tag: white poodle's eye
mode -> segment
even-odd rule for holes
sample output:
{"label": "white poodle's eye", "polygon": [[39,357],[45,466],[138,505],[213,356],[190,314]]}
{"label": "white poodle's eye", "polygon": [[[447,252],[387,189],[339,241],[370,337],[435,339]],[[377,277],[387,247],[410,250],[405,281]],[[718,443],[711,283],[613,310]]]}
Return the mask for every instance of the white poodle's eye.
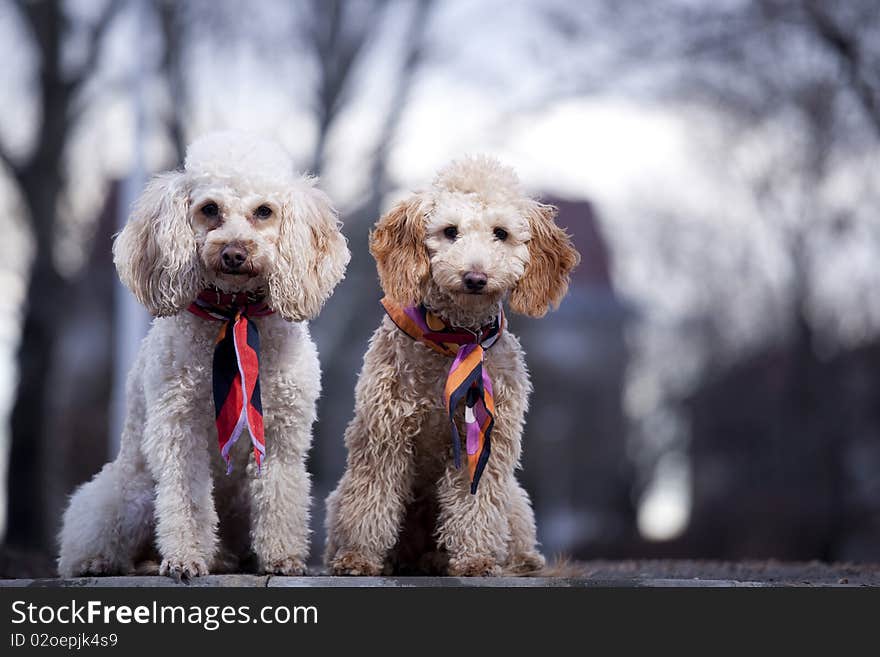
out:
{"label": "white poodle's eye", "polygon": [[257,218],[262,219],[266,219],[270,217],[273,213],[272,209],[267,205],[263,204],[256,208],[254,214]]}
{"label": "white poodle's eye", "polygon": [[455,240],[458,235],[458,231],[457,227],[453,226],[448,226],[450,227],[445,228],[443,232],[445,237],[451,240]]}
{"label": "white poodle's eye", "polygon": [[219,214],[219,209],[217,204],[213,202],[210,202],[202,206],[201,211],[204,216],[211,218],[216,218]]}
{"label": "white poodle's eye", "polygon": [[498,227],[494,229],[493,233],[496,239],[503,242],[508,238],[508,232],[502,228]]}

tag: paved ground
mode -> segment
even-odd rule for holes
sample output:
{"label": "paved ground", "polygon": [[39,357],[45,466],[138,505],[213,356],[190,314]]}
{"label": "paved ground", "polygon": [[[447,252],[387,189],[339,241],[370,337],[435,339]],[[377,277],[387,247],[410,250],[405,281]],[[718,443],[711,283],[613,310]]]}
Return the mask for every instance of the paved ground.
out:
{"label": "paved ground", "polygon": [[251,575],[217,575],[199,578],[187,584],[179,584],[167,578],[153,576],[62,579],[41,578],[0,580],[0,586],[75,587],[119,587],[128,586],[147,587],[184,585],[213,587],[232,586],[257,587],[438,587],[456,586],[477,587],[483,586],[502,587],[598,587],[603,586],[626,587],[751,587],[830,586],[839,587],[880,586],[880,564],[827,564],[818,562],[798,563],[769,561],[751,562],[670,561],[597,561],[562,565],[556,568],[554,577],[489,578],[389,577],[368,578],[255,576]]}

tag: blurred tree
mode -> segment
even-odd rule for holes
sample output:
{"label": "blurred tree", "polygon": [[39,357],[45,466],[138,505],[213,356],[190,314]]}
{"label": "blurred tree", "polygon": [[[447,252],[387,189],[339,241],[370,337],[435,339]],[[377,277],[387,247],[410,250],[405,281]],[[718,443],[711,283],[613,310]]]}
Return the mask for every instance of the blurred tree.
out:
{"label": "blurred tree", "polygon": [[880,133],[879,80],[871,75],[880,59],[880,5],[870,0],[855,0],[845,3],[821,3],[810,0],[741,0],[708,7],[687,2],[637,6],[606,3],[603,16],[618,38],[620,65],[635,78],[647,61],[662,72],[639,82],[639,92],[671,102],[684,112],[690,107],[710,111],[721,139],[710,143],[711,149],[726,149],[726,157],[716,168],[749,194],[767,233],[773,237],[790,264],[787,306],[795,329],[810,332],[826,317],[815,311],[815,278],[819,273],[821,253],[845,235],[857,218],[852,210],[865,199],[853,197],[851,206],[840,208],[828,193],[833,180],[846,165],[872,147]]}
{"label": "blurred tree", "polygon": [[[53,354],[63,322],[69,282],[59,273],[55,259],[55,245],[59,200],[66,184],[63,160],[70,136],[85,106],[85,89],[99,60],[104,36],[122,4],[119,0],[108,0],[92,24],[84,27],[71,21],[61,2],[16,0],[15,5],[23,18],[39,59],[38,92],[40,117],[34,146],[25,157],[14,157],[4,148],[0,148],[0,156],[17,184],[26,209],[35,249],[29,276],[21,342],[18,355],[19,383],[11,420],[12,447],[11,451],[10,502],[7,541],[30,546],[46,545],[46,517],[43,512],[45,487],[43,462],[47,445],[46,429],[48,388],[47,381]],[[85,54],[73,71],[63,54],[73,34],[85,28]]]}
{"label": "blurred tree", "polygon": [[[830,544],[841,544],[848,529],[832,519],[845,516],[846,456],[877,437],[847,435],[834,421],[835,406],[823,402],[851,403],[836,385],[847,377],[831,378],[822,358],[880,334],[880,323],[866,298],[877,282],[872,269],[857,266],[865,251],[880,256],[880,236],[871,209],[877,198],[871,175],[880,128],[878,63],[880,59],[880,5],[872,0],[833,3],[810,0],[747,0],[702,5],[685,0],[661,4],[601,2],[551,10],[565,40],[601,33],[610,37],[617,88],[641,100],[659,101],[690,119],[691,130],[709,147],[704,155],[723,186],[728,207],[717,207],[694,222],[685,220],[682,207],[664,208],[652,189],[639,208],[650,218],[639,237],[645,244],[637,266],[654,274],[643,278],[647,303],[663,303],[656,290],[656,280],[683,280],[676,325],[670,333],[680,347],[658,349],[647,359],[644,339],[640,367],[669,372],[665,396],[642,417],[640,444],[663,443],[661,451],[689,450],[701,460],[695,463],[693,537],[718,535],[716,518],[739,518],[734,524],[748,525],[752,542],[714,541],[717,556],[744,556],[738,549],[803,556],[811,551],[796,542],[812,532],[811,552],[834,557]],[[749,395],[770,372],[781,391],[761,398]],[[776,529],[800,515],[811,525],[784,537]],[[745,459],[724,458],[725,445],[755,445]],[[758,499],[749,490],[757,481],[772,512],[754,506]],[[695,368],[677,356],[697,350],[701,361]],[[719,421],[732,415],[718,404],[733,405],[741,423]],[[584,93],[575,82],[568,84],[565,93]],[[681,386],[682,370],[692,372],[687,384]],[[661,438],[666,426],[677,438]]]}
{"label": "blurred tree", "polygon": [[838,59],[843,72],[843,80],[849,86],[864,110],[867,119],[873,126],[880,136],[880,81],[877,77],[877,52],[870,52],[871,39],[875,37],[878,17],[876,3],[863,1],[844,6],[840,3],[822,3],[815,0],[802,0],[801,4],[807,24],[814,30],[817,36]]}
{"label": "blurred tree", "polygon": [[186,82],[186,69],[184,63],[184,50],[183,45],[188,35],[187,31],[189,27],[188,16],[184,3],[174,0],[150,0],[154,12],[158,19],[159,29],[162,36],[164,47],[159,69],[168,87],[171,102],[165,118],[166,128],[175,153],[177,165],[182,165],[185,155],[187,142],[185,132],[185,115],[188,103],[188,88]]}
{"label": "blurred tree", "polygon": [[369,42],[381,26],[387,0],[372,0],[362,3],[353,3],[342,0],[311,0],[301,7],[302,17],[295,27],[299,33],[297,38],[302,40],[319,66],[315,92],[314,109],[317,125],[317,132],[310,169],[316,175],[320,175],[324,168],[328,135],[351,93],[351,82],[360,59],[366,51]]}
{"label": "blurred tree", "polygon": [[404,111],[409,103],[416,75],[425,58],[426,44],[426,36],[433,4],[433,0],[417,0],[411,11],[410,18],[404,37],[399,70],[389,98],[389,104],[376,141],[376,149],[372,160],[369,193],[364,211],[371,221],[378,218],[382,200],[388,191],[388,161]]}

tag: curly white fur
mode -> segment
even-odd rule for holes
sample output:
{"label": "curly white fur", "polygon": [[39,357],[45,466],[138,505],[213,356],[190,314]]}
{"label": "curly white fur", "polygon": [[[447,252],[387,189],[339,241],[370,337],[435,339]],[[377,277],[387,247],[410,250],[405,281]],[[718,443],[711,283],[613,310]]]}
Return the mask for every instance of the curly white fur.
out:
{"label": "curly white fur", "polygon": [[[454,575],[495,575],[504,570],[518,572],[540,569],[545,561],[536,546],[536,530],[529,498],[514,476],[521,454],[521,435],[531,387],[519,340],[508,330],[485,355],[485,365],[493,381],[496,409],[491,455],[475,495],[470,495],[467,470],[454,467],[450,442],[450,427],[441,395],[451,361],[405,335],[386,317],[371,339],[356,389],[355,415],[345,434],[349,460],[343,477],[327,501],[327,565],[335,574],[374,575],[386,570],[438,571]],[[490,158],[476,157],[454,162],[439,173],[432,187],[401,202],[379,220],[370,241],[384,292],[399,304],[422,302],[453,325],[475,329],[494,318],[499,301],[507,301],[513,311],[537,317],[559,303],[567,290],[570,272],[580,259],[564,231],[552,221],[556,210],[524,195],[514,172]],[[471,271],[486,275],[486,285],[478,295],[467,289],[463,277]]]}
{"label": "curly white fur", "polygon": [[[121,574],[131,571],[140,560],[158,549],[162,573],[183,578],[238,567],[253,556],[259,571],[288,574],[303,573],[308,552],[310,483],[305,464],[320,386],[320,371],[316,350],[304,321],[316,315],[343,275],[350,256],[332,205],[311,179],[296,174],[288,154],[275,143],[241,133],[215,133],[191,144],[183,170],[160,174],[150,182],[113,247],[120,278],[156,318],[144,341],[127,383],[127,413],[119,456],[73,494],[63,519],[58,566],[61,576]],[[262,474],[256,474],[246,435],[232,449],[233,472],[228,477],[218,449],[211,389],[213,348],[219,325],[183,311],[207,285],[229,292],[263,289],[276,314],[254,319],[261,336],[261,381],[267,455]],[[230,243],[243,247],[248,255],[241,272],[225,270],[221,252]]]}

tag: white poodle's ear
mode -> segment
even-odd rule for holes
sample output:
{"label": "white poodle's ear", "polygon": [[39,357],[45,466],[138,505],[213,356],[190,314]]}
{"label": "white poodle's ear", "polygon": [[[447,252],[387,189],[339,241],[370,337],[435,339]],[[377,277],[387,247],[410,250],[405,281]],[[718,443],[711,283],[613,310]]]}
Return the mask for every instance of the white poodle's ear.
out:
{"label": "white poodle's ear", "polygon": [[376,261],[381,285],[386,295],[397,303],[408,305],[421,302],[430,274],[430,261],[425,243],[426,235],[426,221],[423,208],[424,200],[417,194],[408,199],[400,202],[379,219],[370,236],[369,249]]}
{"label": "white poodle's ear", "polygon": [[300,321],[314,318],[339,282],[343,279],[350,255],[335,209],[327,195],[314,186],[314,180],[304,179],[288,193],[283,209],[278,242],[278,261],[267,276],[271,307],[288,321]]}
{"label": "white poodle's ear", "polygon": [[558,307],[568,289],[571,271],[580,261],[580,255],[573,247],[568,234],[553,221],[558,211],[554,206],[541,204],[530,199],[525,204],[523,215],[528,218],[532,238],[528,241],[529,262],[522,277],[512,292],[509,301],[511,308],[516,312],[533,317],[543,317],[549,309]]}
{"label": "white poodle's ear", "polygon": [[127,225],[117,236],[113,245],[114,261],[122,281],[153,316],[166,316],[178,313],[189,304],[198,293],[200,283],[198,257],[194,233],[188,217],[188,195],[183,173],[178,171],[161,173],[152,178],[135,204]]}

